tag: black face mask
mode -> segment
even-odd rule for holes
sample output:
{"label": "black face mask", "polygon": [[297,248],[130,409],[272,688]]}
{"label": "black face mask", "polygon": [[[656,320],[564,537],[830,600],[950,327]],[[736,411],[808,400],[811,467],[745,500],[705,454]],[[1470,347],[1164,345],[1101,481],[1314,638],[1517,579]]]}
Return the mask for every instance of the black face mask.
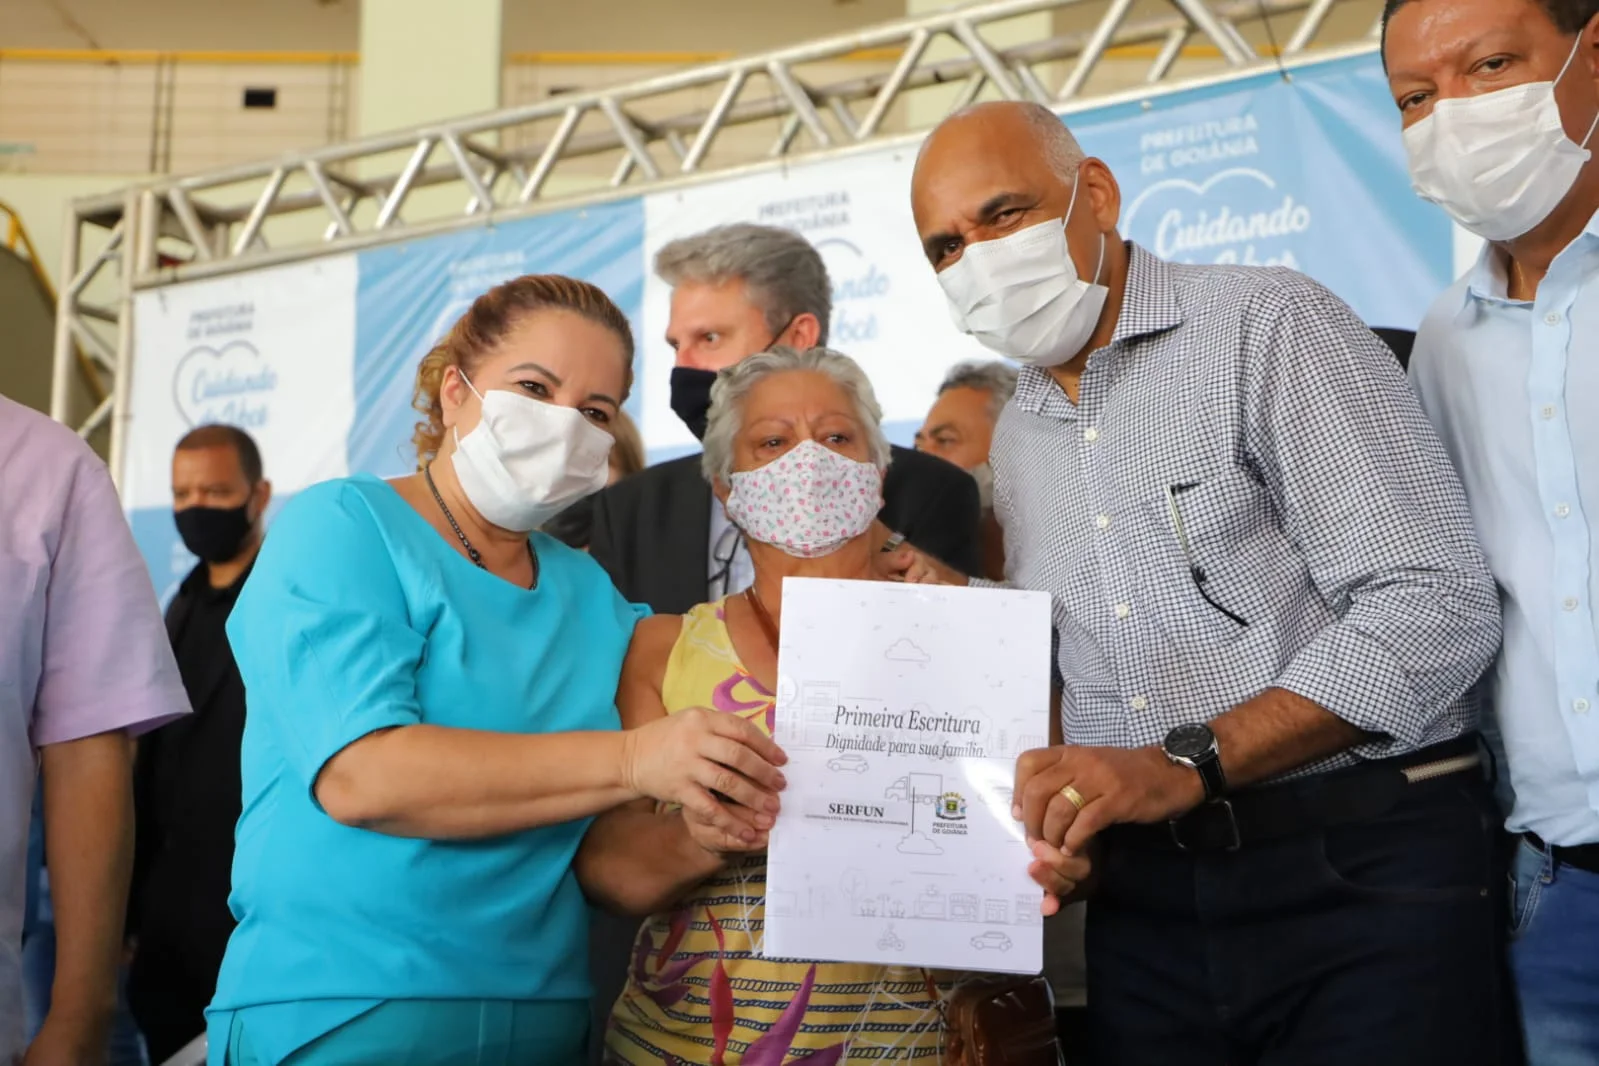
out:
{"label": "black face mask", "polygon": [[188,550],[207,563],[223,563],[237,558],[253,524],[248,512],[248,503],[236,508],[226,509],[197,506],[175,511],[175,522],[181,538]]}
{"label": "black face mask", "polygon": [[[711,390],[718,372],[690,367],[674,366],[670,380],[670,406],[696,439],[703,441],[706,431],[711,400]],[[767,348],[774,347],[798,317],[797,312],[776,333]]]}
{"label": "black face mask", "polygon": [[691,367],[676,366],[672,369],[670,381],[670,406],[697,440],[704,440],[711,400],[711,388],[717,377],[717,372]]}

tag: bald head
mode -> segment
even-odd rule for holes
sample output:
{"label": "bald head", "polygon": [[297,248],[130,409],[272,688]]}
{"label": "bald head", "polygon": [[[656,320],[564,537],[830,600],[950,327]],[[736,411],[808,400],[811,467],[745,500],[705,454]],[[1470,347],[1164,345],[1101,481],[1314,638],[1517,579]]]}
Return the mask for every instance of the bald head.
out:
{"label": "bald head", "polygon": [[959,137],[986,127],[988,131],[1015,144],[1026,145],[1036,152],[1063,183],[1070,183],[1075,179],[1078,168],[1086,157],[1077,141],[1058,116],[1046,106],[1034,102],[1001,101],[975,104],[955,112],[942,121],[929,135],[918,154],[918,168],[929,147],[942,137]]}
{"label": "bald head", "polygon": [[924,252],[935,270],[941,271],[959,259],[962,249],[970,244],[993,240],[1047,221],[1065,219],[1070,246],[1089,249],[1087,263],[1078,263],[1080,276],[1091,277],[1099,273],[1100,234],[1113,235],[1120,207],[1119,189],[1108,169],[1099,161],[1086,157],[1076,140],[1052,110],[1032,102],[981,103],[953,114],[931,132],[920,150],[912,180],[912,208]]}

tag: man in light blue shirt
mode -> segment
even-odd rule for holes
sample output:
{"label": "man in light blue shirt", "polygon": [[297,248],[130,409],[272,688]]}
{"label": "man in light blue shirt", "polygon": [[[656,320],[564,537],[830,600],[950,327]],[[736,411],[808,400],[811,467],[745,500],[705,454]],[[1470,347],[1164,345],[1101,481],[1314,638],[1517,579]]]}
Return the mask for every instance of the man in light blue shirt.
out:
{"label": "man in light blue shirt", "polygon": [[1415,388],[1460,471],[1484,551],[1503,594],[1504,648],[1489,684],[1515,795],[1507,826],[1521,837],[1515,860],[1513,963],[1531,1064],[1541,1066],[1599,1062],[1599,570],[1599,164],[1592,155],[1599,128],[1599,0],[1387,0],[1384,54],[1418,191],[1488,242],[1475,266],[1433,306],[1420,330],[1410,367]]}

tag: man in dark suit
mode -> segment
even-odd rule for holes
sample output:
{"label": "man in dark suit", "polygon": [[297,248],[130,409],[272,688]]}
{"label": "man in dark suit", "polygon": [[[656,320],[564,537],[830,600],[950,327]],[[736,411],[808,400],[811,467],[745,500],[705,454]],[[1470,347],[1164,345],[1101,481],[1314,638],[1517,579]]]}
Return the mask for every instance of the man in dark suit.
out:
{"label": "man in dark suit", "polygon": [[[673,288],[667,338],[677,355],[671,382],[672,407],[697,438],[702,436],[716,372],[768,347],[784,345],[803,350],[827,343],[832,289],[821,255],[804,238],[786,229],[735,223],[667,244],[656,257],[655,270]],[[729,523],[701,473],[698,453],[652,467],[606,490],[594,500],[590,550],[629,600],[646,603],[659,613],[681,613],[693,605],[742,591],[753,577],[743,537]],[[944,460],[896,447],[886,476],[879,530],[884,538],[897,533],[917,547],[970,574],[980,574],[979,501],[975,479]]]}
{"label": "man in dark suit", "polygon": [[1402,369],[1408,370],[1408,364],[1416,336],[1416,331],[1390,328],[1374,328],[1373,330],[1395,355],[1400,363]]}
{"label": "man in dark suit", "polygon": [[181,677],[195,713],[148,735],[141,741],[135,769],[136,849],[128,928],[134,951],[129,977],[129,1001],[153,1062],[164,1062],[205,1030],[204,1017],[234,922],[228,907],[235,826],[241,811],[240,751],[245,713],[245,690],[223,628],[259,550],[272,486],[263,476],[260,452],[248,434],[231,426],[207,425],[190,432],[178,445],[172,462],[175,520],[184,543],[200,560],[168,607],[166,623]]}
{"label": "man in dark suit", "polygon": [[[715,373],[756,352],[780,344],[803,350],[826,344],[831,312],[831,284],[821,256],[804,238],[786,229],[735,223],[667,244],[656,257],[655,270],[673,288],[667,338],[677,355],[671,381],[671,406],[698,439],[703,437]],[[702,474],[698,453],[635,473],[593,498],[588,547],[628,600],[646,603],[659,613],[682,613],[694,605],[743,591],[754,577],[742,535],[730,523]],[[885,480],[878,530],[885,539],[893,533],[969,575],[980,573],[979,492],[973,476],[942,459],[895,447]],[[590,932],[595,1033],[602,1034],[610,1009],[625,982],[625,969],[638,923],[597,912]]]}

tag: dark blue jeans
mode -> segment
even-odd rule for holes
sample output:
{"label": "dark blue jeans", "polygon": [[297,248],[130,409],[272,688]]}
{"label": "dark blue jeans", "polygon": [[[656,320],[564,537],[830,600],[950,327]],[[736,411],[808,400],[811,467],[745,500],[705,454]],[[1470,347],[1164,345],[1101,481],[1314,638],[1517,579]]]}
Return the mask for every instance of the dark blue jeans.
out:
{"label": "dark blue jeans", "polygon": [[1495,810],[1486,784],[1468,772],[1406,788],[1402,799],[1383,816],[1219,853],[1192,855],[1107,833],[1101,860],[1101,884],[1088,909],[1087,946],[1089,1005],[1096,1062],[1118,1066],[1424,1066],[1499,1066],[1513,1027],[1504,1024],[1500,980],[1503,951]]}
{"label": "dark blue jeans", "polygon": [[1512,944],[1511,955],[1525,1036],[1528,1066],[1592,1066],[1599,1061],[1599,874],[1553,863],[1549,854],[1523,839],[1513,860]]}

